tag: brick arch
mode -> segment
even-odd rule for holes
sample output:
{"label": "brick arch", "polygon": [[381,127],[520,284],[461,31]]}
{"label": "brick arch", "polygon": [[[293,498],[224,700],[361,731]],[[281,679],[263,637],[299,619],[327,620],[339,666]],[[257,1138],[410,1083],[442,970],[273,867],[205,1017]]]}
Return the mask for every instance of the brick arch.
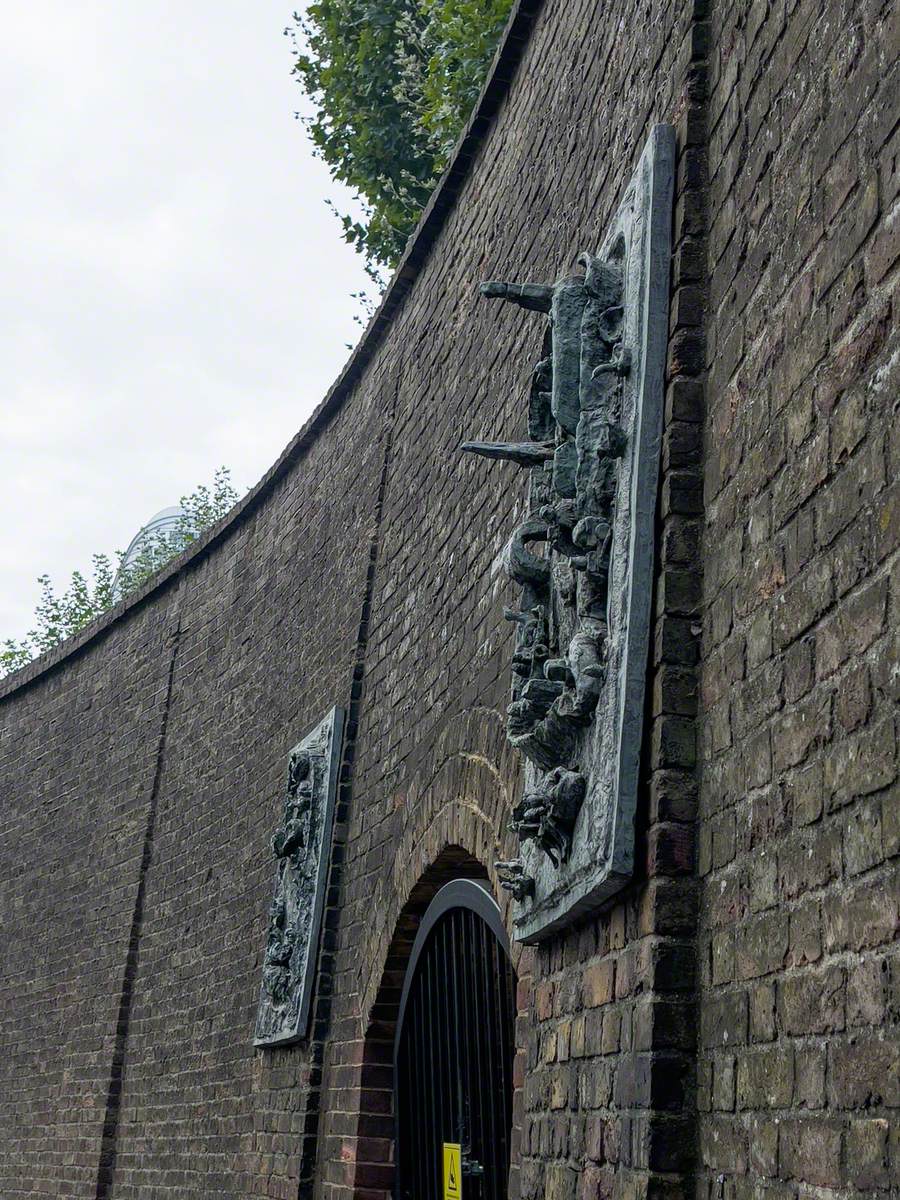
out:
{"label": "brick arch", "polygon": [[[393,1093],[394,1081],[393,1052],[401,992],[412,948],[421,919],[431,901],[443,885],[453,879],[466,878],[486,880],[489,875],[484,865],[459,846],[446,846],[417,882],[401,911],[385,959],[363,1044],[360,1073],[355,1164],[352,1195],[357,1200],[391,1200],[394,1185],[393,1124]],[[525,1052],[517,1036],[514,1071],[513,1123],[511,1153],[510,1197],[517,1194],[519,1153]],[[528,994],[530,981],[517,973],[517,1019]],[[514,946],[512,965],[530,968],[530,956],[517,953]]]}
{"label": "brick arch", "polygon": [[369,1012],[369,1020],[364,1039],[360,1067],[356,1151],[353,1196],[359,1200],[389,1200],[393,1192],[394,1173],[393,1154],[393,1048],[400,997],[407,965],[421,917],[440,887],[454,878],[487,878],[485,868],[461,847],[449,845],[415,885],[400,913],[385,957],[378,988]]}
{"label": "brick arch", "polygon": [[[507,828],[513,788],[517,786],[519,768],[506,740],[503,722],[495,710],[476,708],[450,718],[408,783],[406,808],[399,814],[392,856],[394,867],[372,897],[371,912],[385,915],[374,923],[360,955],[358,995],[365,1028],[360,1053],[357,1121],[351,1193],[356,1200],[390,1200],[393,1184],[393,1043],[404,975],[421,916],[440,887],[454,878],[487,879],[509,927],[509,896],[500,889],[493,863],[515,853],[515,840]],[[510,1196],[517,1195],[519,1150],[525,1053],[518,1031],[523,1023],[517,1020]],[[529,995],[532,952],[514,943],[511,957],[518,980],[517,1009],[520,1015]]]}
{"label": "brick arch", "polygon": [[501,890],[493,867],[494,861],[517,854],[517,842],[507,827],[520,767],[506,738],[504,721],[494,709],[476,707],[450,717],[406,784],[406,803],[397,814],[390,856],[393,867],[381,876],[371,903],[373,920],[360,951],[356,990],[361,999],[359,1011],[365,1019],[373,1003],[381,972],[401,910],[414,889],[449,848],[458,847],[481,865],[482,877],[490,880],[501,907],[506,913],[508,898]]}

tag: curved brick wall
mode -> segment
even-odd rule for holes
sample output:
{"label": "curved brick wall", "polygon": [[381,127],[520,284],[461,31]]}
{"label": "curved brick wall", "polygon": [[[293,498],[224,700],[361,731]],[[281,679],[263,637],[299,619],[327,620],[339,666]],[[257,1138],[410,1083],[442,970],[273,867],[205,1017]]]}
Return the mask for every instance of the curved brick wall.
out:
{"label": "curved brick wall", "polygon": [[[529,0],[519,6],[480,109],[375,322],[330,397],[237,515],[135,602],[0,689],[2,979],[0,983],[0,1196],[384,1198],[392,1184],[389,1047],[401,977],[418,915],[446,877],[493,877],[493,860],[512,851],[506,815],[520,769],[503,736],[511,634],[501,609],[514,597],[495,561],[525,501],[518,473],[457,454],[461,440],[521,434],[539,323],[477,299],[483,277],[552,278],[599,238],[654,122],[672,121],[678,141],[669,363],[658,529],[656,604],[635,882],[606,912],[535,949],[514,953],[519,984],[512,1196],[556,1200],[617,1197],[886,1194],[900,1166],[887,1141],[896,1094],[896,881],[895,769],[897,442],[890,406],[896,391],[896,143],[887,70],[898,37],[886,4],[629,0]],[[272,878],[270,845],[287,749],[334,703],[350,712],[310,1046],[254,1052],[252,1036]]]}

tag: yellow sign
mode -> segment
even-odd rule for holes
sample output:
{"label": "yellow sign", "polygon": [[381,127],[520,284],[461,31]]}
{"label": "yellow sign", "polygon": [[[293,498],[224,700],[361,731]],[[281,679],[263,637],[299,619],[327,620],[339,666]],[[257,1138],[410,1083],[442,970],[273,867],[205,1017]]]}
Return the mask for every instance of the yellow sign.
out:
{"label": "yellow sign", "polygon": [[443,1200],[461,1200],[462,1196],[461,1165],[461,1146],[457,1143],[443,1143]]}

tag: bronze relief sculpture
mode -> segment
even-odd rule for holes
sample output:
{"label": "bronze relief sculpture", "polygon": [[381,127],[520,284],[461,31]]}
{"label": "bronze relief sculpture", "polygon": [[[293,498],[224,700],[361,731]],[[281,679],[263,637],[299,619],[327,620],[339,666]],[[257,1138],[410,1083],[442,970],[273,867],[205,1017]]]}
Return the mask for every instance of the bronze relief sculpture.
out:
{"label": "bronze relief sculpture", "polygon": [[254,1041],[257,1046],[287,1045],[305,1037],[309,1021],[319,936],[330,858],[334,803],[340,764],[343,712],[335,707],[290,753],[283,797],[281,821],[270,842],[277,864],[274,898],[271,904]]}
{"label": "bronze relief sculpture", "polygon": [[518,902],[515,919],[520,940],[536,941],[603,901],[630,877],[633,865],[633,832],[651,615],[650,606],[668,316],[671,211],[674,174],[674,132],[670,126],[655,126],[600,249],[579,254],[578,271],[550,285],[491,281],[480,287],[485,298],[502,300],[548,317],[542,357],[531,373],[527,415],[528,440],[499,443],[466,442],[461,449],[489,459],[511,461],[529,474],[527,512],[506,545],[503,560],[508,576],[521,590],[520,604],[504,613],[516,628],[506,735],[526,760],[525,794],[510,818],[523,850],[517,860],[496,864],[501,881]]}

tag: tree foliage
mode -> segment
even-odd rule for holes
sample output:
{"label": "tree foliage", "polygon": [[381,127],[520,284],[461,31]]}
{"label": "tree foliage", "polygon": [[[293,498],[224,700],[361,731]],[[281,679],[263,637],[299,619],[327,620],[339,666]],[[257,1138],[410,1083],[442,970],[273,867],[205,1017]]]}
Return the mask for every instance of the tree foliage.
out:
{"label": "tree foliage", "polygon": [[212,486],[201,485],[180,500],[182,514],[172,529],[147,534],[141,539],[136,553],[125,562],[125,552],[117,551],[113,560],[106,554],[93,554],[90,580],[78,570],[73,572],[68,587],[58,596],[48,574],[38,577],[41,590],[34,614],[34,626],[22,640],[7,639],[0,650],[0,677],[25,665],[36,656],[54,648],[143,585],[173,558],[188,547],[231,509],[239,497],[231,482],[229,469],[222,467],[215,472]]}
{"label": "tree foliage", "polygon": [[340,213],[344,238],[365,255],[369,275],[380,281],[379,266],[395,266],[444,167],[477,98],[513,0],[315,0],[302,14],[294,14],[297,30],[290,30],[300,46],[294,70],[317,112],[306,122],[316,151],[330,167],[333,177],[356,191],[366,207],[363,221]]}

